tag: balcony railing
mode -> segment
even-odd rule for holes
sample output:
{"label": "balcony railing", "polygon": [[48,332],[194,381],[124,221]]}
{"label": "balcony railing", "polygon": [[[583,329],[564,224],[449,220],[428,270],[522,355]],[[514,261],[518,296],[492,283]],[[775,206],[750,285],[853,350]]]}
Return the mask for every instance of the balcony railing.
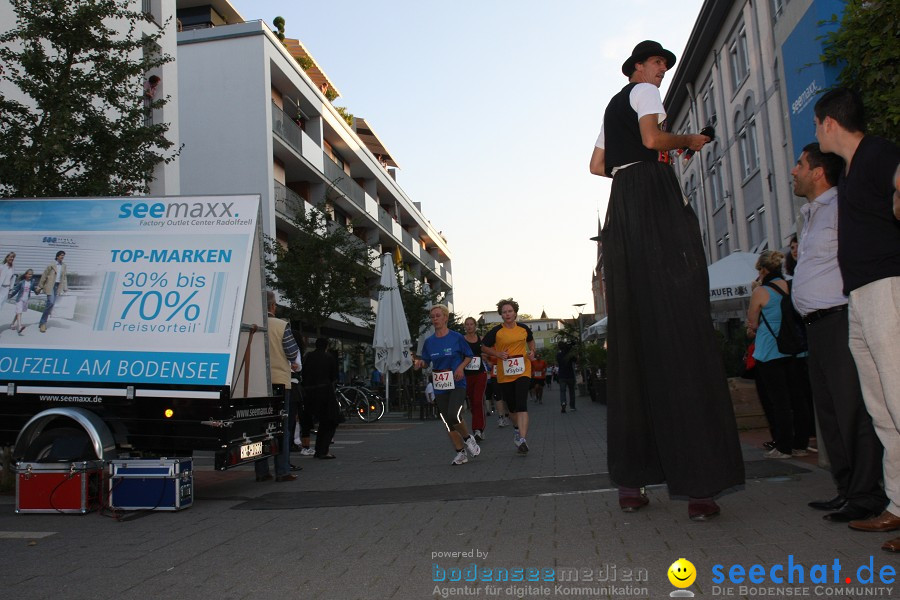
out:
{"label": "balcony railing", "polygon": [[299,210],[304,210],[306,202],[304,198],[295,192],[276,180],[274,183],[274,195],[276,211],[285,216],[292,219],[297,215]]}
{"label": "balcony railing", "polygon": [[365,193],[362,187],[358,184],[345,172],[341,168],[331,157],[324,153],[324,170],[326,178],[342,193],[357,205],[362,211],[366,211],[365,197]]}
{"label": "balcony railing", "polygon": [[298,154],[302,154],[302,131],[300,127],[290,119],[290,117],[273,102],[272,107],[272,128],[274,133],[280,137],[292,148],[297,151]]}

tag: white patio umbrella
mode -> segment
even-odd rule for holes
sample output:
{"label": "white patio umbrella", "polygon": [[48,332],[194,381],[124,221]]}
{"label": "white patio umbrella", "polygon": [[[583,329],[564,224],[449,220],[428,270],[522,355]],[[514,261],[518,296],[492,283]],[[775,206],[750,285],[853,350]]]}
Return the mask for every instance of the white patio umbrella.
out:
{"label": "white patio umbrella", "polygon": [[376,352],[375,367],[385,374],[386,410],[390,411],[389,396],[389,372],[402,373],[412,367],[411,339],[403,307],[396,275],[390,253],[385,253],[382,258],[379,299],[373,343]]}
{"label": "white patio umbrella", "polygon": [[604,317],[591,325],[582,333],[582,341],[591,341],[596,339],[605,338],[608,326],[608,317]]}
{"label": "white patio umbrella", "polygon": [[735,298],[749,297],[751,293],[751,283],[758,275],[755,265],[758,258],[757,254],[742,252],[735,252],[708,266],[710,293],[710,302]]}

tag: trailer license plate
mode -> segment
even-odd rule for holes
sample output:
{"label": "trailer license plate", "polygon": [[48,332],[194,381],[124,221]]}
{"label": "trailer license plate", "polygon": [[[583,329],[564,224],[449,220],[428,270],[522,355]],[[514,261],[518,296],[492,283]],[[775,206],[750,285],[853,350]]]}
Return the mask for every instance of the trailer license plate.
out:
{"label": "trailer license plate", "polygon": [[242,445],[240,449],[240,455],[242,460],[250,458],[261,455],[263,451],[263,446],[262,442],[258,442],[249,444]]}

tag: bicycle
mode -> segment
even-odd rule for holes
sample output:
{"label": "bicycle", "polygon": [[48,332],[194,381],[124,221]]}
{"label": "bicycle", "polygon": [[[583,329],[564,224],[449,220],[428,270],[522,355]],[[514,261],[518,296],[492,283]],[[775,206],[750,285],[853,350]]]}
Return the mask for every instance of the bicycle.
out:
{"label": "bicycle", "polygon": [[364,422],[374,422],[382,418],[385,412],[385,405],[382,399],[378,395],[364,387],[354,386],[338,385],[335,389],[339,404],[348,416],[355,414],[358,418]]}

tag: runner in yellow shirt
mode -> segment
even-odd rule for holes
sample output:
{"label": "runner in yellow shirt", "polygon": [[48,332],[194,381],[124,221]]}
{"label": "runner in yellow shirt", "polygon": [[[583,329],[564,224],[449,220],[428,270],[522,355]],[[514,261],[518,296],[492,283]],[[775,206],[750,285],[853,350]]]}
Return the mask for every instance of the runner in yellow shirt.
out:
{"label": "runner in yellow shirt", "polygon": [[498,312],[502,318],[502,323],[491,330],[482,340],[482,350],[486,354],[497,359],[498,367],[498,382],[502,398],[508,407],[515,428],[514,435],[514,442],[518,449],[519,454],[526,455],[529,450],[526,440],[529,422],[527,407],[527,400],[531,375],[531,361],[536,360],[535,343],[531,330],[524,324],[516,321],[519,305],[512,298],[500,300],[497,304]]}

